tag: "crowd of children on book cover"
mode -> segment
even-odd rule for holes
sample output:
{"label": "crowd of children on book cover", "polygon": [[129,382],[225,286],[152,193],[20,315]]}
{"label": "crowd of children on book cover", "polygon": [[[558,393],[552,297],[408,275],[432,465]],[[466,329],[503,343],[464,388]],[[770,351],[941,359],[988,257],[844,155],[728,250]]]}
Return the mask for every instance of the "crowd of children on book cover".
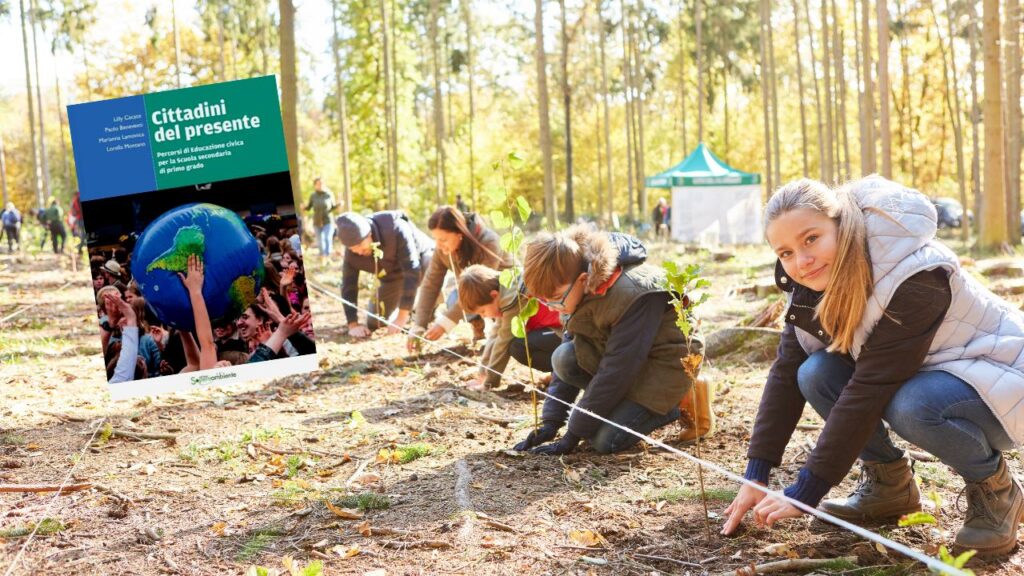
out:
{"label": "crowd of children on book cover", "polygon": [[[96,312],[101,329],[103,357],[109,382],[117,383],[307,354],[316,351],[302,251],[297,227],[275,215],[251,215],[245,218],[246,226],[258,244],[263,258],[263,278],[254,302],[226,317],[195,321],[195,330],[181,330],[162,322],[148,305],[132,270],[133,235],[123,236],[117,245],[90,246],[88,250],[93,289],[96,297]],[[186,291],[201,294],[206,271],[201,257],[191,256],[180,279]]]}

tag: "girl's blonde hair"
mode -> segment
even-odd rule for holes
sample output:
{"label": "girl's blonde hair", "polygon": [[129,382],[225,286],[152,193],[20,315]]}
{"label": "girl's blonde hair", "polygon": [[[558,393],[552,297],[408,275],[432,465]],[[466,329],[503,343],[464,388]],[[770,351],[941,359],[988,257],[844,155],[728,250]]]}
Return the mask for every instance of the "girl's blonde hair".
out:
{"label": "girl's blonde hair", "polygon": [[809,179],[801,179],[782,186],[772,195],[765,209],[765,219],[766,227],[777,218],[794,209],[810,209],[826,215],[835,221],[838,231],[836,257],[832,265],[833,269],[822,298],[816,308],[816,314],[832,341],[828,348],[830,352],[848,353],[852,347],[856,330],[860,323],[873,288],[873,278],[869,252],[867,248],[864,215],[853,196],[849,186],[832,189],[820,182]]}

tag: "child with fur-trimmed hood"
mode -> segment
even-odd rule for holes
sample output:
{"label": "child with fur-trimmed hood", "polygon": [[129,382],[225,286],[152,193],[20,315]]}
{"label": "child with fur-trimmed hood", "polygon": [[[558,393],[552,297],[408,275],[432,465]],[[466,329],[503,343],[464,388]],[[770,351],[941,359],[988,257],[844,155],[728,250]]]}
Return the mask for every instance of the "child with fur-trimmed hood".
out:
{"label": "child with fur-trimmed hood", "polygon": [[[566,341],[555,350],[552,359],[555,377],[547,393],[570,403],[583,391],[577,406],[633,431],[648,434],[680,417],[679,402],[692,386],[695,375],[688,375],[680,360],[692,353],[703,354],[703,339],[698,333],[686,338],[676,324],[676,312],[671,305],[663,270],[646,263],[646,247],[632,236],[576,226],[554,234],[543,233],[527,245],[524,270],[525,285],[530,293],[553,309],[566,315]],[[543,409],[543,426],[515,447],[519,450],[533,449],[534,453],[563,454],[571,452],[585,438],[596,451],[609,454],[630,447],[640,440],[636,435],[575,410],[568,419],[568,431],[555,443],[537,446],[554,438],[566,418],[568,407],[549,397]]]}

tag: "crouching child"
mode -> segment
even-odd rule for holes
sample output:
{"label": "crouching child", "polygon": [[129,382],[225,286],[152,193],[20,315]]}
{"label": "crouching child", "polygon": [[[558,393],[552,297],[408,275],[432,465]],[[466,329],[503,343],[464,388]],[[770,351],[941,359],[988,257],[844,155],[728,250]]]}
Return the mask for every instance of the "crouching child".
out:
{"label": "crouching child", "polygon": [[[640,241],[628,235],[602,232],[578,226],[553,234],[543,233],[527,245],[523,276],[528,292],[565,317],[566,340],[554,352],[552,362],[555,376],[547,391],[551,396],[571,403],[583,392],[577,406],[619,425],[645,435],[680,418],[680,402],[693,385],[695,377],[685,371],[680,360],[691,354],[703,354],[703,338],[696,331],[688,338],[679,330],[662,269],[646,263],[646,250]],[[568,419],[568,429],[558,441],[540,446],[554,438],[566,419],[568,407],[551,397],[545,401],[542,427],[532,433],[515,449],[555,455],[570,453],[584,439],[599,453],[617,452],[635,445],[640,437],[574,409]]]}
{"label": "crouching child", "polygon": [[[526,322],[526,340],[514,336],[512,332],[512,321],[527,304],[529,297],[520,293],[515,287],[502,286],[499,280],[500,272],[483,265],[472,265],[464,270],[459,278],[458,291],[460,305],[464,311],[495,321],[487,337],[481,360],[482,367],[478,373],[466,386],[472,389],[497,388],[510,357],[523,364],[544,372],[552,372],[551,359],[552,353],[562,343],[560,315],[540,303],[537,313]],[[529,347],[529,358],[525,353]]]}

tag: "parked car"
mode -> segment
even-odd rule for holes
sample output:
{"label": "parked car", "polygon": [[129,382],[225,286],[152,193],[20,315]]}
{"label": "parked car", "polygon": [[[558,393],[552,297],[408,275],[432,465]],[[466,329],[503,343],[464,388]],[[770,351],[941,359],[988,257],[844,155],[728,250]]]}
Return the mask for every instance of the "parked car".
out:
{"label": "parked car", "polygon": [[939,228],[960,228],[963,224],[965,212],[963,206],[955,199],[942,197],[944,198],[936,198],[932,200],[937,212],[937,223]]}

